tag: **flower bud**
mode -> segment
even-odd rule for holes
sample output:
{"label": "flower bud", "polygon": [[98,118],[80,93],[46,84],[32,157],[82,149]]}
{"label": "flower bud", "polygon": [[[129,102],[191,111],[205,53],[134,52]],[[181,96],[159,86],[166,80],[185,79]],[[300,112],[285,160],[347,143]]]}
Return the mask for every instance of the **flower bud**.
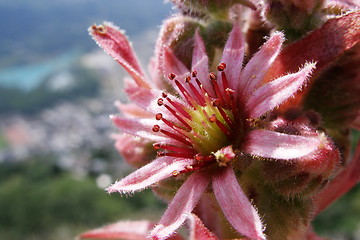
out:
{"label": "flower bud", "polygon": [[321,142],[318,148],[310,154],[297,159],[284,161],[285,160],[268,160],[263,162],[263,170],[265,181],[277,192],[286,196],[295,196],[308,197],[312,195],[322,188],[326,184],[340,162],[340,153],[331,140],[323,133],[317,131],[308,123],[315,119],[307,119],[306,114],[298,115],[294,109],[286,114],[285,114],[287,118],[280,117],[271,122],[270,126],[275,131],[290,134],[306,136],[317,136]]}
{"label": "flower bud", "polygon": [[247,0],[203,0],[199,1],[189,0],[173,0],[173,2],[183,13],[188,14],[192,16],[209,16],[213,17],[217,19],[227,20],[229,16],[229,10],[233,5],[237,4],[241,4],[252,9],[256,9],[256,7],[251,1]]}
{"label": "flower bud", "polygon": [[279,30],[284,30],[286,34],[288,40],[292,41],[297,39],[301,37],[310,31],[318,27],[322,22],[322,14],[321,10],[323,5],[324,0],[307,0],[303,1],[299,0],[266,0],[263,4],[262,9],[264,17]]}
{"label": "flower bud", "polygon": [[214,21],[204,26],[199,22],[191,18],[182,16],[176,16],[169,19],[164,22],[156,45],[155,56],[156,61],[154,61],[156,66],[152,66],[157,69],[159,75],[163,76],[163,50],[165,47],[169,47],[175,55],[189,70],[191,69],[193,49],[194,46],[195,32],[198,31],[204,40],[210,63],[212,63],[215,56],[215,49],[218,48],[222,49],[223,48],[228,37],[228,35],[232,28],[232,24],[220,21]]}
{"label": "flower bud", "polygon": [[180,16],[176,16],[166,20],[163,24],[156,44],[155,55],[157,67],[158,71],[161,76],[163,72],[162,60],[164,47],[168,47],[172,50],[176,57],[180,60],[190,69],[191,67],[192,54],[192,50],[194,45],[194,38],[196,30],[200,28],[201,24],[193,19],[186,17]]}

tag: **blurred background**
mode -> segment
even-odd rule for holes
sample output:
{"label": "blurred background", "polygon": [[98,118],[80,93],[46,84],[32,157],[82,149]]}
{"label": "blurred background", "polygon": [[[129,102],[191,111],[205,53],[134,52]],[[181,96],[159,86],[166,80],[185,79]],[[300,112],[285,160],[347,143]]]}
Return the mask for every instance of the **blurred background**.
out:
{"label": "blurred background", "polygon": [[[88,35],[87,29],[91,24],[110,21],[125,29],[144,67],[152,54],[159,28],[163,20],[174,12],[169,3],[164,4],[163,0],[53,0],[49,1],[41,0],[0,0],[0,96],[0,239],[9,240],[26,239],[33,240],[44,239],[55,240],[72,239],[85,230],[122,219],[147,219],[157,220],[165,206],[148,191],[136,194],[130,198],[106,194],[103,189],[111,183],[131,171],[114,149],[110,134],[117,131],[109,121],[108,115],[117,111],[112,102],[125,99],[122,93],[122,79],[125,75],[120,66],[102,51]],[[360,211],[360,189],[358,186],[315,220],[316,231],[333,239],[360,239],[359,221]]]}

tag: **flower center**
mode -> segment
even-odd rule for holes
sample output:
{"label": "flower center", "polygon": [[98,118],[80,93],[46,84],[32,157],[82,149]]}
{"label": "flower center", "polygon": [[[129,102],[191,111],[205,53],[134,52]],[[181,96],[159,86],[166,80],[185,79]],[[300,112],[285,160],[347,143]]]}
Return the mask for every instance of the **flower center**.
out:
{"label": "flower center", "polygon": [[[154,146],[158,151],[158,156],[170,156],[184,158],[193,158],[199,162],[213,163],[217,161],[220,166],[224,166],[223,155],[219,154],[220,149],[232,144],[232,140],[239,134],[238,111],[233,94],[234,90],[230,89],[228,83],[225,72],[226,64],[221,62],[217,68],[219,72],[219,82],[214,73],[209,73],[209,80],[213,89],[209,91],[206,90],[197,77],[197,72],[194,71],[181,82],[177,79],[175,74],[171,73],[168,76],[169,80],[173,81],[184,101],[177,99],[171,99],[165,91],[156,103],[160,106],[164,107],[166,112],[156,114],[155,118],[164,123],[167,127],[161,127],[155,124],[152,131],[159,132],[174,140],[175,144],[155,143]],[[198,166],[189,166],[193,169]],[[168,119],[163,116],[168,115]],[[176,146],[176,142],[181,143]],[[213,92],[211,96],[209,92]]]}

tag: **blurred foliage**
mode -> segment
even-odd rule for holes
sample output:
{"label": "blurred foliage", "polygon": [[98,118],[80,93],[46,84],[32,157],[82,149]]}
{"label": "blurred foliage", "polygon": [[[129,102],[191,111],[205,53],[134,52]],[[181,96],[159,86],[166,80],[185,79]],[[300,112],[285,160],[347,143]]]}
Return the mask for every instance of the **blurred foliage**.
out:
{"label": "blurred foliage", "polygon": [[360,225],[360,185],[358,185],[349,192],[346,195],[339,199],[331,206],[323,212],[317,217],[313,223],[315,229],[321,236],[328,237],[331,239],[359,239],[355,237],[356,231],[359,231]]}
{"label": "blurred foliage", "polygon": [[[90,178],[76,178],[68,173],[61,170],[54,164],[40,157],[20,164],[0,164],[0,239],[67,239],[53,236],[56,231],[62,231],[66,230],[71,239],[82,231],[121,219],[134,219],[133,212],[144,212],[149,215],[158,216],[163,206],[153,195],[150,190],[137,194],[129,200],[128,198],[119,196],[118,194],[108,195],[103,190],[96,187],[95,180]],[[138,215],[139,219],[150,217],[148,216]]]}

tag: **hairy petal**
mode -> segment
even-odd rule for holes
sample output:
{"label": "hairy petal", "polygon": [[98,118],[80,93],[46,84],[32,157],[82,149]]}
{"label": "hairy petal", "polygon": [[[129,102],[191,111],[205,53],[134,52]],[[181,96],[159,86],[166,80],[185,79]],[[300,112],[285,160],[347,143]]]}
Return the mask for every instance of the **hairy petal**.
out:
{"label": "hairy petal", "polygon": [[247,237],[258,240],[265,239],[265,236],[262,231],[263,227],[259,216],[256,210],[251,203],[241,188],[237,181],[233,170],[231,166],[225,167],[227,168],[222,169],[213,177],[212,184],[215,196],[223,212],[227,219],[238,232]]}
{"label": "hairy petal", "polygon": [[[176,75],[176,79],[180,81],[181,82],[183,82],[186,76],[189,75],[189,71],[185,65],[176,57],[172,50],[168,47],[164,47],[163,52],[163,73],[166,78],[170,72]],[[174,80],[170,81],[170,82],[174,89],[177,89],[177,87]],[[182,85],[186,88],[184,89],[190,90],[186,83]]]}
{"label": "hairy petal", "polygon": [[149,235],[155,239],[165,239],[175,232],[175,230],[180,227],[189,216],[199,200],[208,185],[210,181],[209,175],[204,172],[196,172],[191,175],[181,187],[176,194],[160,221],[158,225],[154,228]]}
{"label": "hairy petal", "polygon": [[159,157],[143,167],[137,170],[121,180],[117,181],[106,189],[109,193],[116,192],[125,193],[130,192],[139,191],[150,186],[155,183],[172,176],[174,171],[180,171],[184,170],[186,166],[193,164],[196,161],[193,159],[176,159],[173,157]]}
{"label": "hairy petal", "polygon": [[208,58],[205,47],[204,43],[199,34],[197,30],[195,37],[195,44],[193,52],[192,63],[192,71],[196,71],[197,73],[197,77],[198,79],[206,90],[211,96],[215,96],[213,88],[209,80],[208,79]]}
{"label": "hairy petal", "polygon": [[249,114],[249,117],[254,119],[257,118],[276,107],[285,101],[296,93],[304,84],[315,67],[315,64],[306,64],[303,69],[293,74],[288,74],[262,86],[254,92],[246,103],[246,109]]}
{"label": "hairy petal", "polygon": [[109,116],[113,122],[122,132],[136,136],[148,139],[154,141],[160,141],[167,142],[169,139],[161,135],[155,133],[151,130],[156,123],[158,122],[154,119],[129,119],[114,115]]}
{"label": "hairy petal", "polygon": [[153,223],[143,220],[145,221],[121,221],[108,225],[82,233],[79,237],[79,239],[116,239],[137,240],[146,240],[147,235],[148,231],[155,225]]}
{"label": "hairy petal", "polygon": [[[235,25],[230,33],[229,38],[224,48],[222,57],[221,62],[225,62],[227,66],[225,70],[226,75],[229,83],[229,87],[234,90],[237,90],[238,83],[242,66],[244,55],[244,46],[245,42],[239,26]],[[221,79],[220,74],[219,72],[219,79]],[[222,84],[221,82],[218,83]]]}
{"label": "hairy petal", "polygon": [[328,185],[325,190],[324,190],[314,197],[314,202],[316,209],[316,214],[318,214],[328,207],[335,201],[351,189],[355,185],[360,182],[360,142],[358,142],[356,150],[352,160],[345,168],[342,172],[337,175]]}
{"label": "hairy petal", "polygon": [[246,141],[244,145],[243,151],[249,154],[256,155],[262,157],[269,158],[282,159],[287,160],[299,158],[307,155],[311,153],[316,150],[321,142],[321,136],[317,137],[308,137],[304,136],[292,135],[266,130],[252,130],[248,135]]}
{"label": "hairy petal", "polygon": [[281,32],[275,32],[270,38],[261,48],[250,60],[244,68],[241,74],[241,81],[239,85],[241,93],[243,94],[246,100],[251,94],[254,90],[258,88],[262,81],[266,73],[280,51],[282,44],[284,40],[284,34]]}
{"label": "hairy petal", "polygon": [[106,22],[102,25],[98,26],[94,25],[89,28],[89,33],[98,44],[101,47],[119,63],[124,67],[126,71],[130,74],[137,84],[137,85],[146,88],[150,88],[149,84],[146,79],[142,69],[136,56],[128,40],[124,34],[116,27],[110,23]]}
{"label": "hairy petal", "polygon": [[189,216],[190,226],[190,235],[189,239],[192,240],[218,240],[214,233],[210,232],[204,225],[199,217],[194,214],[192,214]]}
{"label": "hairy petal", "polygon": [[119,101],[115,101],[114,104],[122,114],[126,117],[145,118],[149,118],[153,117],[153,114],[147,111],[144,111],[144,109],[133,103],[123,103]]}

